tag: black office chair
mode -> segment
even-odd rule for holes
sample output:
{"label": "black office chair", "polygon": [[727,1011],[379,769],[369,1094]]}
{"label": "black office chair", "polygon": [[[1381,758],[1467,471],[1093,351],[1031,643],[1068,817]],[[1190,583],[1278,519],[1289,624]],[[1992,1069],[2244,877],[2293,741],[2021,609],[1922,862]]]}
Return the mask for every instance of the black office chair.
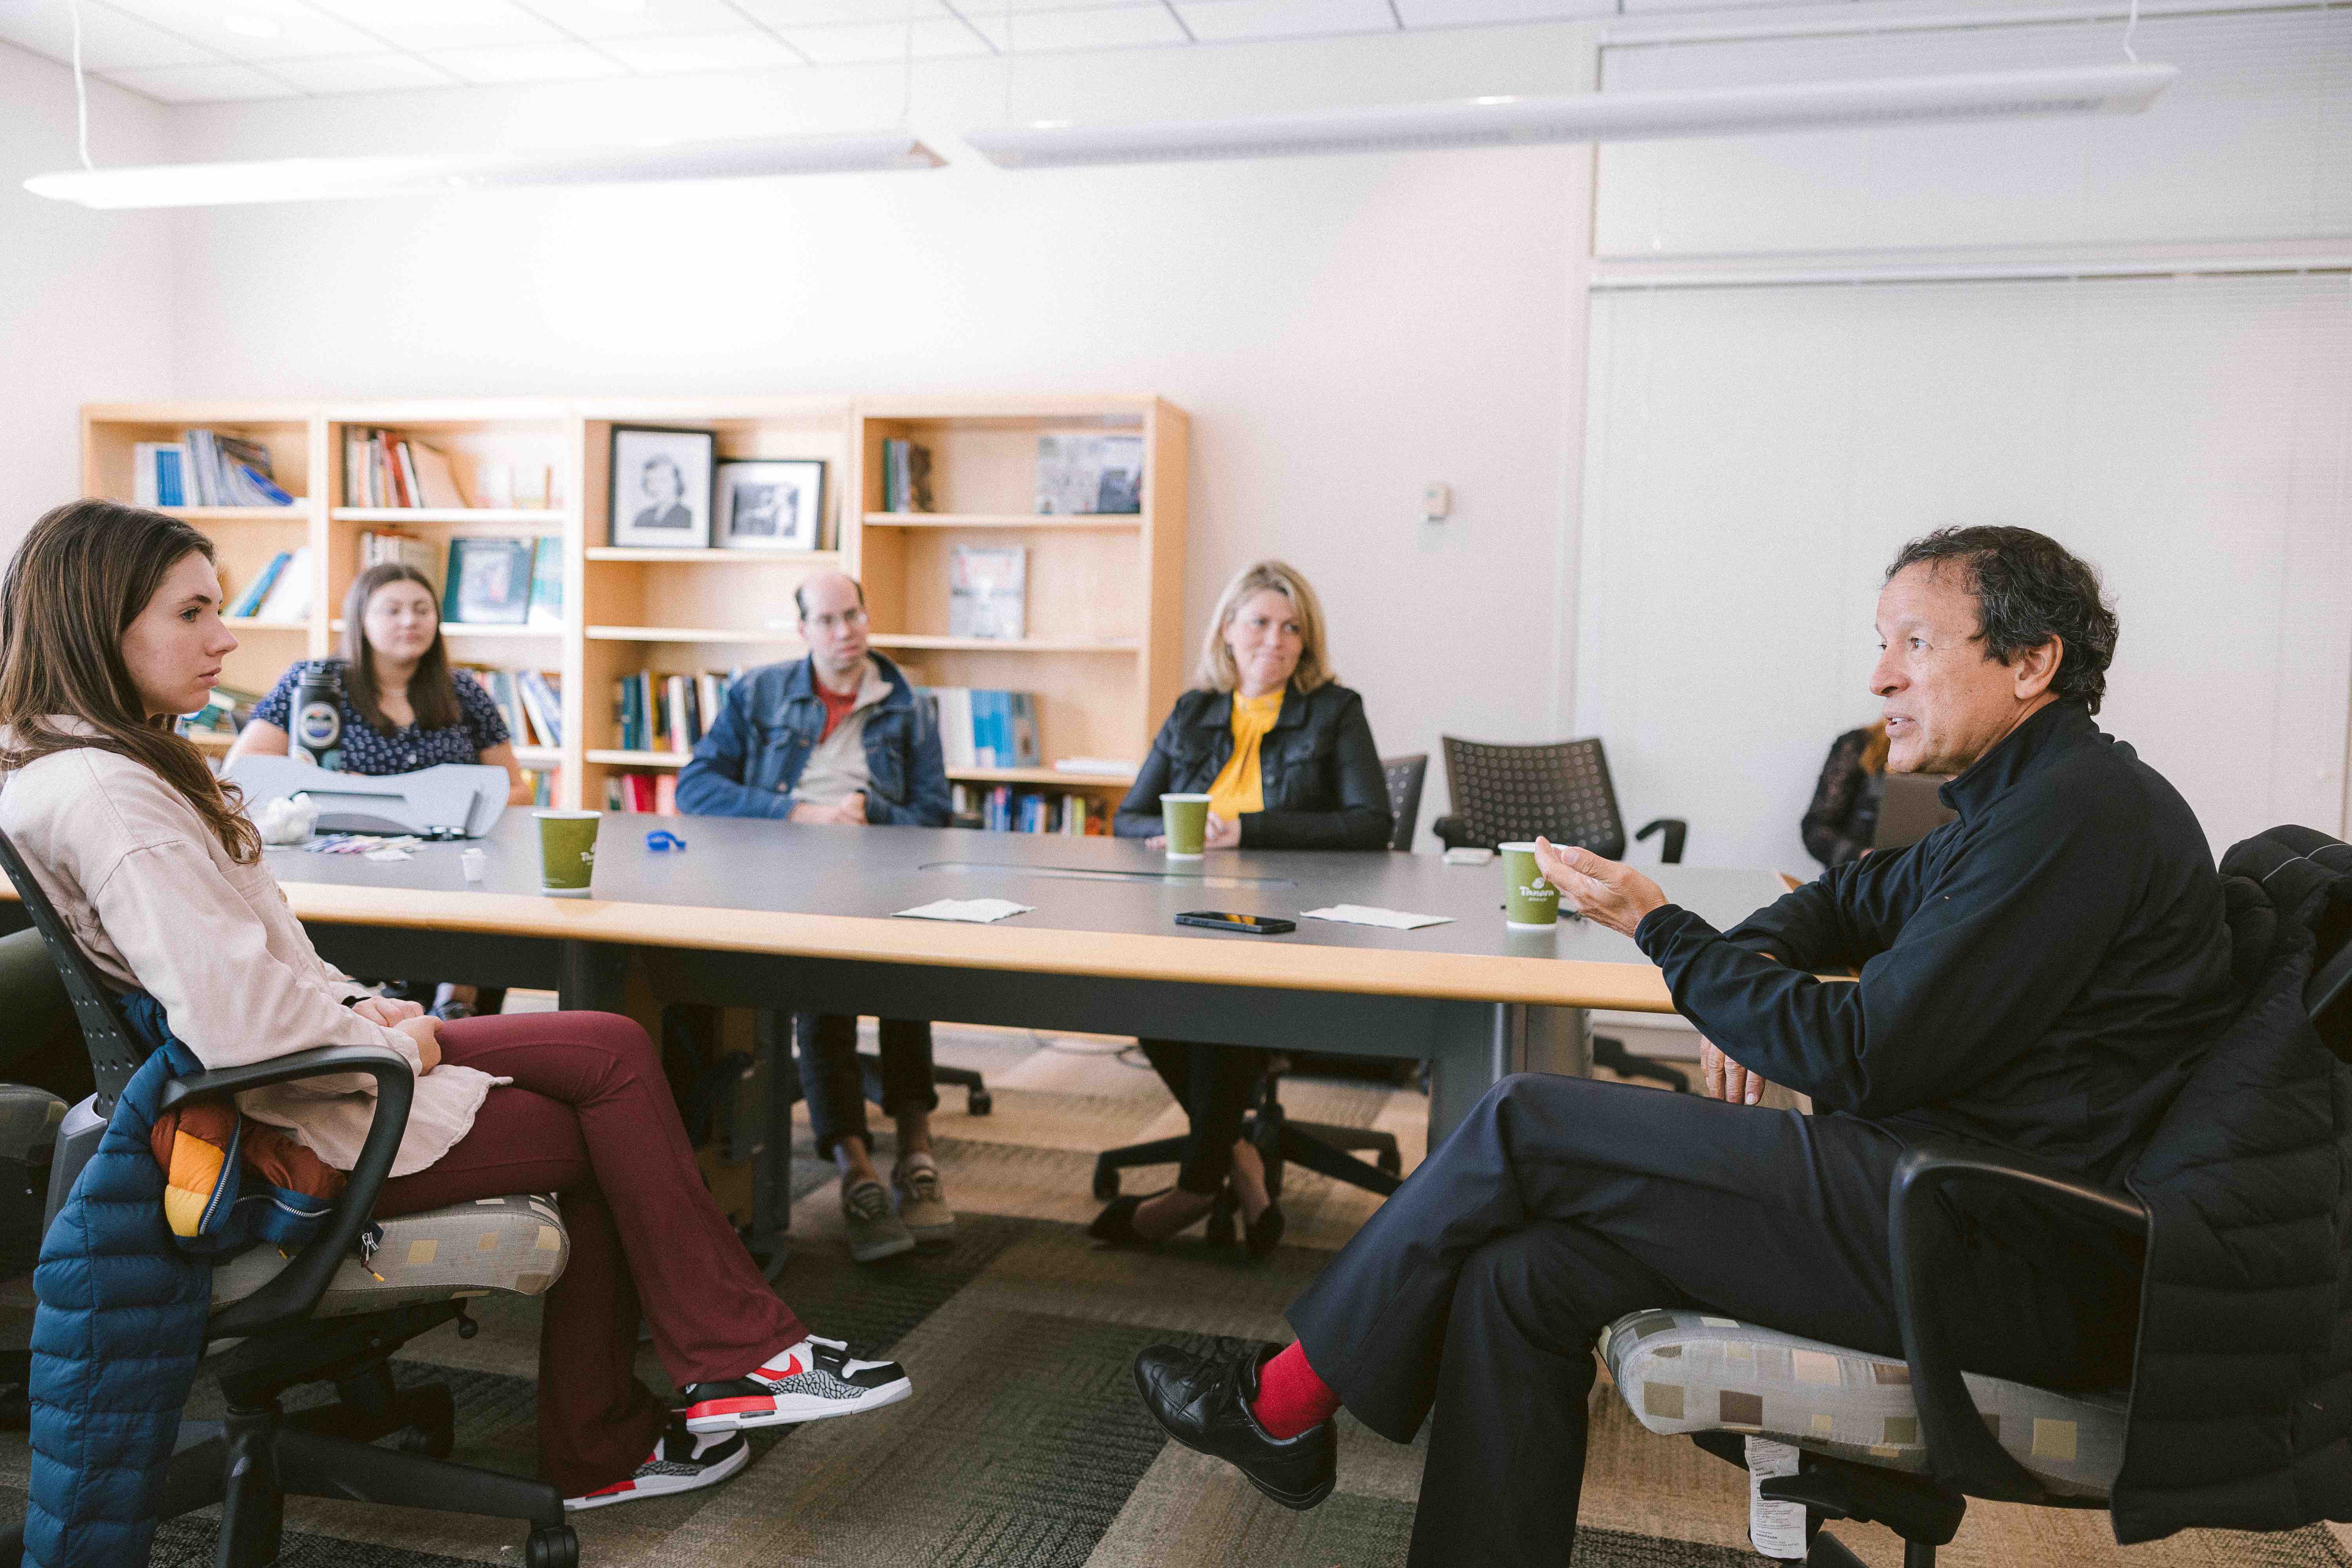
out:
{"label": "black office chair", "polygon": [[1410,852],[1415,833],[1429,758],[1425,752],[1381,759],[1393,824],[1390,847],[1392,851]]}
{"label": "black office chair", "polygon": [[[371,1268],[352,1254],[403,1138],[415,1083],[406,1058],[383,1047],[317,1047],[180,1079],[166,1089],[162,1106],[296,1079],[361,1071],[376,1080],[376,1111],[345,1189],[312,1241],[291,1259],[261,1246],[215,1267],[207,1343],[226,1345],[199,1368],[219,1381],[227,1409],[225,1422],[184,1421],[159,1498],[158,1517],[167,1519],[219,1502],[224,1508],[215,1562],[221,1568],[259,1568],[278,1557],[287,1495],[341,1498],[530,1521],[526,1568],[574,1568],[579,1544],[551,1484],[445,1461],[454,1438],[454,1403],[446,1384],[395,1388],[388,1359],[410,1339],[448,1321],[472,1337],[462,1298],[495,1292],[540,1295],[562,1271],[569,1243],[553,1205],[525,1194],[432,1210],[385,1222]],[[50,1222],[98,1147],[115,1103],[146,1055],[121,1007],[3,833],[0,863],[50,950],[72,1000],[100,1087],[60,1123],[52,1158]],[[292,1387],[332,1382],[339,1402],[287,1414],[278,1401]],[[0,1537],[0,1556],[22,1553],[22,1522]],[[396,1434],[396,1449],[373,1445]]]}
{"label": "black office chair", "polygon": [[[1963,1372],[1952,1353],[1936,1274],[1958,1220],[1947,1205],[1969,1189],[2007,1203],[2035,1198],[2127,1235],[2147,1235],[2152,1216],[2137,1196],[1980,1146],[1932,1138],[1915,1140],[1889,1184],[1890,1242],[1903,1359],[1899,1362],[1696,1311],[1657,1310],[1628,1314],[1608,1329],[1600,1344],[1614,1384],[1638,1420],[1654,1433],[1687,1435],[1706,1452],[1745,1467],[1745,1433],[1772,1436],[1801,1448],[1799,1474],[1761,1481],[1764,1497],[1805,1505],[1810,1563],[1821,1568],[1863,1568],[1861,1560],[1833,1536],[1815,1532],[1824,1518],[1883,1523],[1905,1540],[1904,1568],[1934,1568],[1937,1548],[1954,1539],[1970,1497],[2059,1508],[2105,1509],[2122,1458],[2131,1391],[2069,1394]],[[2338,1058],[2352,1062],[2352,847],[2308,828],[2282,827],[2232,848],[2224,870],[2260,881],[2286,921],[2322,887],[2331,897],[2311,925],[2318,942],[2303,1004],[2321,1039]],[[2178,1360],[2201,1352],[2176,1342],[2165,1352]],[[2206,1163],[2201,1142],[2195,1155],[2174,1150],[2189,1164]],[[2208,1235],[2198,1245],[2227,1248],[2227,1239]]]}
{"label": "black office chair", "polygon": [[[1597,738],[1530,745],[1475,742],[1442,736],[1454,813],[1433,823],[1433,830],[1448,847],[1486,847],[1543,837],[1557,844],[1583,847],[1612,860],[1623,858],[1628,843],[1601,742]],[[1631,1053],[1615,1037],[1591,1038],[1592,1063],[1624,1077],[1661,1081],[1677,1092],[1688,1092],[1690,1079],[1682,1070]],[[1645,824],[1633,837],[1640,842],[1660,834],[1663,863],[1680,863],[1687,834],[1685,820],[1663,816]]]}
{"label": "black office chair", "polygon": [[[1595,738],[1533,745],[1474,742],[1445,735],[1442,740],[1453,812],[1433,823],[1433,830],[1448,847],[1486,847],[1544,837],[1555,843],[1581,847],[1612,860],[1623,858],[1628,840],[1601,740]],[[1662,861],[1671,864],[1681,861],[1688,826],[1682,818],[1660,817],[1646,824],[1633,836],[1638,842],[1662,834]]]}
{"label": "black office chair", "polygon": [[[1287,1058],[1276,1055],[1254,1096],[1243,1133],[1257,1150],[1265,1165],[1268,1195],[1280,1196],[1285,1164],[1295,1163],[1384,1197],[1401,1184],[1401,1152],[1394,1134],[1368,1129],[1290,1121],[1279,1100],[1279,1078],[1290,1068]],[[1106,1202],[1119,1195],[1119,1170],[1135,1166],[1181,1163],[1191,1151],[1190,1133],[1105,1151],[1097,1155],[1091,1184],[1095,1197]],[[1221,1203],[1209,1216],[1208,1237],[1212,1245],[1230,1245],[1234,1238],[1234,1216]],[[1372,1150],[1374,1163],[1354,1157],[1353,1150]]]}

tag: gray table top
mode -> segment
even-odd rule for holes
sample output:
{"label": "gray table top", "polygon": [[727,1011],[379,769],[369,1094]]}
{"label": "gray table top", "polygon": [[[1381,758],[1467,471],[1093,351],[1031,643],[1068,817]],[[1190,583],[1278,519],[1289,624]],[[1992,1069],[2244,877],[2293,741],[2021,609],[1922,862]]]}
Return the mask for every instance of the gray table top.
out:
{"label": "gray table top", "polygon": [[[1150,934],[1222,943],[1277,943],[1646,964],[1633,942],[1586,921],[1566,919],[1553,931],[1512,931],[1502,917],[1502,866],[1449,867],[1439,857],[1383,852],[1226,851],[1192,862],[1171,862],[1137,840],[890,826],[850,828],[719,817],[670,817],[606,813],[600,833],[593,891],[596,901],[876,918],[942,899],[1001,898],[1034,907],[1001,925],[1069,931]],[[402,863],[273,847],[267,860],[279,881],[455,893],[535,894],[540,887],[536,824],[528,810],[514,809],[481,841],[423,845]],[[1765,871],[1645,866],[1671,898],[1724,927],[1780,895],[1779,878]],[[1341,903],[1448,916],[1452,923],[1404,931],[1297,919],[1302,910]],[[1297,920],[1297,931],[1268,938],[1174,925],[1176,913],[1202,909],[1276,915]],[[458,857],[467,847],[485,852],[486,877],[466,883]],[[661,828],[687,840],[685,851],[649,852],[646,837]]]}

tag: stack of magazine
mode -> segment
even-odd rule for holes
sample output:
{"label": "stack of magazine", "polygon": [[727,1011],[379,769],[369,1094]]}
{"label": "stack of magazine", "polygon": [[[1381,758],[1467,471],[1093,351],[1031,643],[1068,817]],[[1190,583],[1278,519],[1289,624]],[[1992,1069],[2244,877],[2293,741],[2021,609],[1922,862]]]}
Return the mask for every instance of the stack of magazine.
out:
{"label": "stack of magazine", "polygon": [[152,507],[291,507],[296,500],[274,481],[271,458],[267,448],[242,438],[205,428],[190,428],[179,443],[138,442],[133,448],[133,503]]}

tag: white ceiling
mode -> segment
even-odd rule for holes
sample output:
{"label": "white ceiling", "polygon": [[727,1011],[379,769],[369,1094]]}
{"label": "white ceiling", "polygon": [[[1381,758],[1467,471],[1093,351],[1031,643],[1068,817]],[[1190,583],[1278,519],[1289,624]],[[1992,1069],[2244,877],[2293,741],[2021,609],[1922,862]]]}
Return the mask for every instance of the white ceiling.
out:
{"label": "white ceiling", "polygon": [[[1178,46],[1271,37],[1370,33],[1789,3],[1785,0],[80,0],[83,64],[94,75],[161,102],[230,101],[415,89],[897,60],[909,46],[919,58]],[[0,39],[60,62],[72,58],[69,0],[0,0]]]}

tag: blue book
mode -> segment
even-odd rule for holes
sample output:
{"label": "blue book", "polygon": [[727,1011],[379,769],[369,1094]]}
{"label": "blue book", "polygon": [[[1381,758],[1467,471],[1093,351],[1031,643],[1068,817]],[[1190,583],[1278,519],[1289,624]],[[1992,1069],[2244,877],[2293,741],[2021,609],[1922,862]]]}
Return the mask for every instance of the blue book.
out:
{"label": "blue book", "polygon": [[257,471],[253,467],[240,463],[235,466],[237,476],[263,498],[268,504],[277,506],[291,506],[295,499],[266,475]]}

